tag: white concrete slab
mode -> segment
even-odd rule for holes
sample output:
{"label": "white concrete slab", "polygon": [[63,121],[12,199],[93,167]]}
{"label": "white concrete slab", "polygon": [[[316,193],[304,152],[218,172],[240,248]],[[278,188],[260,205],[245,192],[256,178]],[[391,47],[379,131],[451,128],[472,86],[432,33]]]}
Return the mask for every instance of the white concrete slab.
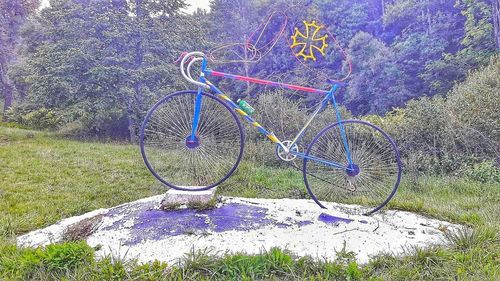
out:
{"label": "white concrete slab", "polygon": [[426,247],[430,245],[445,243],[444,231],[452,231],[460,226],[408,212],[388,210],[371,216],[347,215],[342,211],[353,206],[331,203],[327,205],[330,209],[321,209],[311,200],[279,199],[252,199],[223,197],[215,209],[200,211],[185,209],[166,211],[158,209],[164,195],[159,195],[104,210],[99,210],[80,216],[66,219],[52,226],[18,237],[18,244],[25,246],[42,246],[60,241],[62,234],[67,227],[92,216],[103,215],[96,231],[87,237],[87,243],[92,246],[102,245],[96,255],[101,256],[111,253],[116,256],[126,254],[126,258],[136,258],[141,262],[148,262],[157,259],[172,264],[189,251],[208,249],[214,254],[224,254],[234,252],[242,252],[253,254],[275,247],[286,248],[298,256],[310,256],[314,258],[332,260],[343,247],[348,251],[354,252],[359,263],[366,263],[372,256],[385,252],[400,254],[407,247]]}

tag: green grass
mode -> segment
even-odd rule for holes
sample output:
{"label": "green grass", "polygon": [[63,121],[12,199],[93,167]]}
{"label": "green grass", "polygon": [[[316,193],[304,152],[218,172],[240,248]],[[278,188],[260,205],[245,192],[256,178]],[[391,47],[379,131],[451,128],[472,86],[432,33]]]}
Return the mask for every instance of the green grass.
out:
{"label": "green grass", "polygon": [[53,138],[49,133],[33,132],[17,129],[0,127],[0,157],[1,161],[0,172],[0,235],[18,234],[54,223],[62,218],[84,213],[99,208],[108,207],[159,193],[162,189],[144,168],[137,147],[128,145],[87,143]]}
{"label": "green grass", "polygon": [[[50,133],[31,131],[14,128],[0,127],[0,279],[32,280],[123,280],[186,280],[214,279],[219,280],[301,280],[305,278],[312,280],[500,280],[500,186],[496,183],[482,183],[464,178],[428,176],[409,181],[405,176],[399,191],[390,203],[389,208],[413,211],[430,216],[468,225],[468,229],[449,235],[450,245],[425,249],[408,249],[405,257],[382,255],[373,259],[369,264],[361,266],[353,262],[352,253],[341,253],[338,261],[319,262],[306,258],[297,258],[277,249],[260,255],[234,255],[218,258],[206,253],[193,253],[186,257],[184,266],[155,263],[141,265],[109,257],[98,261],[87,257],[92,250],[83,243],[73,242],[42,249],[23,249],[12,246],[15,236],[54,223],[62,218],[80,214],[99,208],[112,206],[164,192],[164,188],[150,175],[143,163],[137,146],[127,144],[84,142],[62,139]],[[235,174],[219,188],[218,192],[224,195],[273,198],[308,198],[300,171],[261,165],[252,160],[252,147]]]}

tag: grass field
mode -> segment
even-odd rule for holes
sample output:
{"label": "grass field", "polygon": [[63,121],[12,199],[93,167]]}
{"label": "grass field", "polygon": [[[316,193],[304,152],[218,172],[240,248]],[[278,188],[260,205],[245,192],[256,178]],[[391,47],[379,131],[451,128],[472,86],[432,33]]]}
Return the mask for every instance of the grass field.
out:
{"label": "grass field", "polygon": [[[79,242],[58,245],[44,249],[22,249],[12,246],[16,235],[51,224],[63,218],[161,193],[166,190],[150,174],[144,166],[137,146],[115,143],[85,142],[61,139],[49,133],[36,132],[13,128],[0,127],[0,279],[30,279],[59,280],[65,278],[83,280],[116,280],[199,279],[240,280],[252,279],[301,280],[305,277],[317,280],[500,280],[500,186],[496,183],[484,184],[464,178],[427,176],[410,181],[405,177],[399,191],[388,207],[416,212],[470,226],[457,234],[450,234],[450,243],[447,247],[424,249],[409,249],[406,257],[381,256],[364,266],[356,265],[349,253],[343,253],[338,261],[320,263],[305,259],[296,259],[286,252],[278,249],[255,256],[240,255],[216,258],[205,253],[194,253],[186,257],[185,265],[181,268],[160,264],[140,265],[111,258],[95,261],[88,246]],[[237,171],[217,192],[223,195],[276,198],[308,198],[300,172],[290,169],[265,167],[246,159],[241,164]]]}

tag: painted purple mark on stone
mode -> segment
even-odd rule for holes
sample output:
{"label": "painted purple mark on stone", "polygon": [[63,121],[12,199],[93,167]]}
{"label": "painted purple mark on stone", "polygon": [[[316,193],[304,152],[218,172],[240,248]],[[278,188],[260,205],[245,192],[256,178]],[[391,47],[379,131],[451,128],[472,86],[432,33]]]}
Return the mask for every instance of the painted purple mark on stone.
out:
{"label": "painted purple mark on stone", "polygon": [[275,226],[277,226],[279,228],[287,228],[292,226],[292,224],[284,223],[276,223]]}
{"label": "painted purple mark on stone", "polygon": [[320,214],[318,219],[323,222],[329,224],[336,224],[340,222],[347,223],[353,222],[352,221],[352,220],[344,218],[337,217],[323,213],[321,214]]}
{"label": "painted purple mark on stone", "polygon": [[267,217],[267,208],[250,205],[235,203],[226,204],[218,208],[207,210],[180,209],[167,211],[155,209],[153,203],[149,204],[139,204],[131,208],[123,207],[116,208],[110,211],[107,216],[116,218],[121,216],[125,216],[119,219],[105,229],[106,230],[123,227],[125,222],[132,220],[135,222],[130,226],[130,238],[123,242],[127,245],[136,244],[144,240],[159,240],[167,236],[173,236],[210,231],[219,232],[232,231],[230,230],[245,231],[262,228],[267,225],[273,225],[279,228],[286,228],[296,225],[300,227],[306,225],[313,223],[310,221],[295,221],[291,219],[284,222],[279,223],[275,220]]}
{"label": "painted purple mark on stone", "polygon": [[132,228],[131,236],[133,239],[126,242],[126,244],[135,244],[146,239],[159,240],[166,236],[172,236],[181,235],[197,231],[210,231],[221,232],[233,230],[247,230],[260,228],[266,225],[274,223],[275,221],[266,217],[267,209],[248,205],[232,203],[220,207],[215,209],[200,211],[189,209],[174,210],[170,211],[156,210],[146,210],[140,213],[135,224]]}
{"label": "painted purple mark on stone", "polygon": [[368,221],[364,220],[360,220],[359,222],[364,224],[368,224]]}
{"label": "painted purple mark on stone", "polygon": [[219,232],[234,230],[248,230],[262,227],[263,226],[275,222],[271,219],[266,218],[267,213],[267,209],[265,208],[234,203],[230,203],[215,209],[199,212],[207,215],[214,226],[214,231]]}
{"label": "painted purple mark on stone", "polygon": [[[107,230],[116,229],[123,227],[124,223],[130,219],[132,219],[138,215],[138,214],[154,208],[154,202],[149,202],[146,204],[142,203],[142,204],[127,205],[113,208],[106,214],[106,217],[113,218],[120,217],[118,216],[123,216],[123,218],[115,221],[109,226],[103,228],[103,230]],[[128,217],[129,219],[124,219]]]}
{"label": "painted purple mark on stone", "polygon": [[209,224],[206,222],[205,217],[197,215],[196,211],[191,209],[184,209],[180,210],[171,211],[155,210],[147,210],[139,214],[139,216],[132,228],[131,237],[134,237],[125,244],[136,244],[144,240],[159,240],[165,236],[173,236],[185,234],[195,231],[205,230],[209,230]]}
{"label": "painted purple mark on stone", "polygon": [[313,223],[312,221],[307,220],[305,221],[300,221],[296,224],[300,227],[305,226],[305,225],[309,225]]}

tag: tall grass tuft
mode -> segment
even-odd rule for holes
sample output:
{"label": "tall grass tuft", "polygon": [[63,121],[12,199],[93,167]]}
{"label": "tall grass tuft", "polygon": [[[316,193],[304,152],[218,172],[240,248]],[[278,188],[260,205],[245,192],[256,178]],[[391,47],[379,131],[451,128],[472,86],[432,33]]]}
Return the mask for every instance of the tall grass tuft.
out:
{"label": "tall grass tuft", "polygon": [[481,248],[485,248],[495,243],[500,243],[498,233],[493,229],[485,227],[477,228],[472,228],[464,226],[454,231],[449,231],[445,232],[445,236],[450,243],[452,248],[459,251],[465,252],[477,247]]}

